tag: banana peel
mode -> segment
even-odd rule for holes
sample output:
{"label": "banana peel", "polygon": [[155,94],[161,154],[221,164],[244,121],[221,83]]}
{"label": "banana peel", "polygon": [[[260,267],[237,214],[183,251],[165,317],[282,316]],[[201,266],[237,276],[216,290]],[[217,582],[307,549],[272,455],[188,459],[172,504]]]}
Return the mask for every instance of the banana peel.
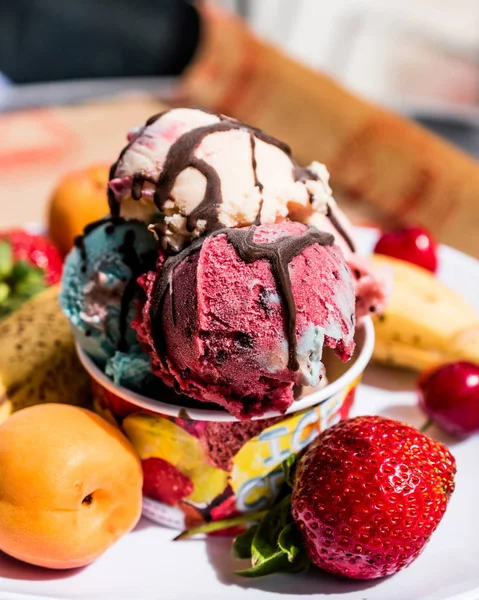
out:
{"label": "banana peel", "polygon": [[58,302],[59,284],[48,288],[26,302],[18,309],[0,322],[0,424],[13,412],[39,403],[62,403],[89,407],[91,400],[91,390],[90,379],[77,358],[73,337],[68,320],[62,313]]}
{"label": "banana peel", "polygon": [[420,371],[457,360],[466,360],[479,363],[479,314],[465,299],[436,279],[433,274],[415,265],[390,257],[379,255],[373,255],[372,260],[374,267],[389,267],[393,275],[393,284],[389,302],[384,313],[375,317],[376,342],[373,356],[373,360],[386,364]]}

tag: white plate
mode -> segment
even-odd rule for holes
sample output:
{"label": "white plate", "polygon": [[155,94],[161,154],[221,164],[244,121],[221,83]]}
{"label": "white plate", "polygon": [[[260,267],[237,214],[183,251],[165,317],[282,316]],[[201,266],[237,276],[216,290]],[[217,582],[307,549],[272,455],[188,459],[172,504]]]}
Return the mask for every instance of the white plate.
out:
{"label": "white plate", "polygon": [[[479,452],[479,435],[458,444],[432,427],[430,434],[447,443],[456,457],[458,466],[457,487],[445,516],[425,551],[409,569],[387,579],[364,582],[341,580],[313,571],[303,575],[279,575],[256,580],[243,579],[231,573],[238,563],[231,558],[229,538],[216,538],[172,543],[173,531],[157,527],[144,518],[133,532],[121,540],[102,557],[89,567],[69,572],[54,572],[31,567],[0,554],[0,600],[102,599],[107,600],[186,600],[190,598],[210,600],[258,600],[307,597],[311,599],[340,598],[346,600],[479,600],[479,570],[477,564],[479,553],[479,481],[477,467]],[[419,427],[425,420],[415,403],[414,377],[404,372],[369,367],[359,390],[355,413],[378,413],[403,420]],[[479,262],[450,248],[442,247],[440,278],[465,296],[479,311]],[[375,231],[361,229],[358,233],[361,248],[369,250],[375,238]]]}

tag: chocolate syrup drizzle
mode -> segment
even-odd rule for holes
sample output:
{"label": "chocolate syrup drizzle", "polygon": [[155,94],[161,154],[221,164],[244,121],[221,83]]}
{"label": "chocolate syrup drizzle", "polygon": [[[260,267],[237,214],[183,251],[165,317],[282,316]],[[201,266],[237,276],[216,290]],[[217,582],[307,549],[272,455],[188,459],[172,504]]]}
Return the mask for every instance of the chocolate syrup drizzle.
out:
{"label": "chocolate syrup drizzle", "polygon": [[[169,197],[179,174],[189,167],[194,168],[206,177],[206,186],[204,198],[192,211],[187,217],[186,225],[187,231],[193,231],[201,219],[205,222],[205,233],[207,234],[224,227],[219,218],[219,208],[222,203],[221,182],[219,175],[213,167],[203,160],[195,156],[195,151],[205,137],[217,132],[235,130],[245,130],[246,126],[241,122],[220,116],[220,121],[216,123],[191,130],[176,140],[169,149],[163,168],[157,182],[154,197],[155,204],[160,212],[164,209],[165,204]],[[254,139],[255,136],[268,143],[283,148],[283,144],[274,138],[263,133],[255,132],[254,136],[250,131],[250,139]],[[256,160],[254,156],[254,145],[252,144],[253,157],[252,162],[255,175],[255,185],[257,181],[256,172]]]}
{"label": "chocolate syrup drizzle", "polygon": [[[356,251],[355,245],[353,241],[342,226],[334,213],[330,204],[328,204],[326,216],[330,221],[333,226],[344,240],[353,253]],[[293,174],[296,181],[307,182],[305,181],[311,180],[318,181],[319,178],[317,174],[308,167],[302,167],[296,164],[293,169]],[[311,204],[314,199],[314,195],[309,192],[309,200]]]}
{"label": "chocolate syrup drizzle", "polygon": [[143,190],[143,186],[145,181],[143,177],[141,175],[137,174],[133,177],[131,195],[134,200],[138,201],[141,199]]}
{"label": "chocolate syrup drizzle", "polygon": [[154,268],[157,257],[157,252],[153,251],[142,255],[138,255],[135,245],[136,236],[134,230],[126,230],[122,245],[118,248],[122,256],[124,264],[129,267],[131,274],[127,282],[122,296],[119,321],[119,340],[117,350],[124,352],[128,350],[128,345],[126,339],[126,335],[128,323],[128,315],[131,303],[141,288],[137,281],[140,275]]}
{"label": "chocolate syrup drizzle", "polygon": [[120,217],[107,216],[91,223],[86,226],[83,231],[83,234],[79,235],[74,238],[74,245],[80,251],[82,262],[81,271],[86,273],[87,265],[87,255],[84,238],[90,233],[102,225],[107,225],[106,232],[109,234],[113,232],[115,226],[120,223],[124,222],[124,219]]}
{"label": "chocolate syrup drizzle", "polygon": [[[144,125],[122,150],[116,161],[111,166],[109,172],[109,180],[112,180],[115,176],[118,165],[137,138],[141,136],[146,128],[156,122],[161,117],[170,111],[171,109],[166,110],[151,116]],[[120,206],[113,191],[108,185],[107,189],[107,193],[110,212],[113,217],[119,217],[120,213]],[[135,196],[132,188],[132,196],[135,200],[139,200],[141,197],[142,190],[145,177],[140,174],[134,176],[133,186],[135,187]]]}
{"label": "chocolate syrup drizzle", "polygon": [[[186,227],[188,231],[193,231],[201,219],[205,222],[205,235],[224,227],[219,220],[219,208],[222,203],[221,182],[218,174],[212,166],[193,154],[205,137],[218,131],[241,130],[249,132],[250,138],[254,183],[261,193],[264,185],[257,178],[256,139],[275,146],[291,157],[291,149],[287,144],[267,134],[261,130],[231,118],[201,109],[220,118],[217,123],[197,128],[185,133],[174,142],[169,150],[157,183],[140,172],[133,176],[131,196],[135,200],[141,200],[145,180],[155,184],[154,201],[159,211],[162,212],[180,173],[189,167],[195,168],[206,177],[206,188],[203,200],[187,217]],[[120,154],[118,160],[111,166],[109,179],[114,178],[118,164],[136,139],[143,134],[144,130],[166,114],[168,110],[151,116]],[[291,158],[294,179],[298,181],[318,180],[318,176],[309,167],[300,167]],[[330,206],[328,206],[327,217],[352,251],[355,251],[354,243],[339,222]],[[108,189],[108,197],[111,215],[119,216],[120,207],[112,190]],[[254,225],[260,225],[263,199],[261,199]],[[314,197],[310,192],[310,203]]]}
{"label": "chocolate syrup drizzle", "polygon": [[[177,178],[182,171],[190,167],[194,168],[203,174],[206,179],[206,186],[205,195],[202,201],[187,217],[186,227],[190,231],[194,230],[200,220],[204,220],[206,224],[205,233],[209,233],[223,227],[219,220],[219,207],[222,202],[221,181],[215,169],[207,163],[193,154],[205,137],[216,132],[232,130],[244,130],[250,133],[252,152],[252,165],[256,184],[261,192],[264,186],[258,181],[256,173],[255,138],[277,147],[290,156],[291,151],[288,145],[256,128],[248,126],[241,122],[221,115],[217,115],[220,120],[216,123],[194,129],[184,134],[175,141],[170,148],[158,180],[155,184],[154,201],[159,211],[163,211],[165,203],[169,198]],[[114,178],[119,163],[136,139],[141,136],[146,127],[150,126],[169,111],[165,111],[151,117],[121,152],[117,161],[110,167],[109,180]],[[136,201],[141,198],[144,182],[149,179],[141,173],[133,175],[131,196]],[[108,189],[108,197],[111,214],[115,216],[119,214],[120,208],[112,189]]]}
{"label": "chocolate syrup drizzle", "polygon": [[195,150],[206,136],[219,131],[225,131],[241,128],[234,123],[227,121],[221,121],[214,124],[194,129],[186,133],[175,141],[170,148],[160,175],[157,182],[154,197],[154,201],[159,211],[163,211],[165,203],[169,198],[177,178],[181,172],[190,167],[194,168],[204,175],[206,179],[206,186],[204,198],[187,217],[186,226],[189,231],[193,230],[200,219],[205,220],[208,233],[222,227],[218,217],[218,208],[221,201],[221,180],[215,169],[203,160],[198,158],[194,154]]}
{"label": "chocolate syrup drizzle", "polygon": [[250,136],[251,153],[252,159],[252,165],[254,180],[254,185],[259,189],[260,193],[264,188],[263,184],[259,180],[257,174],[256,148],[256,141],[255,134],[251,131]]}
{"label": "chocolate syrup drizzle", "polygon": [[[128,322],[127,318],[131,302],[141,288],[137,282],[138,277],[142,274],[154,268],[157,257],[157,252],[150,252],[139,256],[135,247],[135,232],[132,230],[127,230],[122,243],[119,248],[124,264],[130,268],[131,275],[126,284],[121,301],[119,321],[119,340],[117,348],[120,351],[126,351],[128,347],[126,336]],[[113,234],[116,226],[126,222],[122,217],[109,216],[91,223],[84,228],[84,233],[75,238],[75,246],[80,250],[82,261],[81,271],[86,272],[88,258],[85,243],[85,237],[100,226],[106,225],[105,229],[105,233],[109,235]]]}
{"label": "chocolate syrup drizzle", "polygon": [[296,306],[292,290],[289,272],[289,265],[291,261],[308,247],[314,244],[329,246],[334,243],[334,236],[311,227],[298,236],[284,236],[270,242],[264,243],[254,242],[255,226],[245,229],[229,229],[226,235],[228,240],[234,247],[241,259],[248,264],[256,261],[265,259],[269,261],[285,310],[285,318],[287,326],[288,344],[288,368],[294,371],[299,370],[299,363],[297,359],[296,318]]}
{"label": "chocolate syrup drizzle", "polygon": [[[263,184],[259,181],[257,173],[256,148],[256,140],[255,135],[252,131],[250,134],[251,155],[252,161],[252,167],[254,179],[254,184],[258,189],[260,193],[262,192],[264,188]],[[264,200],[263,196],[261,195],[257,215],[254,221],[254,225],[261,225],[261,216]]]}
{"label": "chocolate syrup drizzle", "polygon": [[326,215],[329,219],[333,226],[338,232],[344,240],[352,252],[356,251],[355,245],[353,241],[342,226],[334,213],[330,205],[328,205]]}
{"label": "chocolate syrup drizzle", "polygon": [[[254,240],[256,225],[246,228],[226,228],[215,231],[210,236],[225,234],[228,242],[232,244],[240,258],[247,264],[260,260],[268,260],[285,308],[285,320],[287,329],[288,345],[288,369],[296,371],[300,368],[297,356],[296,323],[296,307],[289,274],[289,265],[291,261],[308,247],[315,244],[329,246],[334,243],[334,235],[318,231],[315,227],[310,227],[300,235],[285,235],[269,242],[258,242]],[[171,256],[166,261],[158,278],[153,292],[150,313],[153,340],[159,355],[164,348],[164,339],[162,322],[163,318],[162,308],[166,294],[171,288],[171,284],[176,267],[186,258],[201,249],[203,243],[206,238],[204,236],[197,239],[177,255]]]}

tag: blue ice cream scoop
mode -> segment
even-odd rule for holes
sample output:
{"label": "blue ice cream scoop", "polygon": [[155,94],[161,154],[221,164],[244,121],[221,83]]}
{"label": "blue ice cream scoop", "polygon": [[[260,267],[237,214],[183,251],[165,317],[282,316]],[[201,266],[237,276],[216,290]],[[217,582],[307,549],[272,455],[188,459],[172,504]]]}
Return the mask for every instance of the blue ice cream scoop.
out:
{"label": "blue ice cream scoop", "polygon": [[142,351],[130,323],[136,317],[141,290],[136,281],[140,275],[154,268],[158,251],[158,242],[144,223],[139,221],[106,218],[88,226],[84,235],[76,239],[75,246],[69,254],[64,265],[60,303],[63,311],[74,328],[76,336],[82,348],[117,384],[141,390],[146,379],[151,376],[150,360]]}

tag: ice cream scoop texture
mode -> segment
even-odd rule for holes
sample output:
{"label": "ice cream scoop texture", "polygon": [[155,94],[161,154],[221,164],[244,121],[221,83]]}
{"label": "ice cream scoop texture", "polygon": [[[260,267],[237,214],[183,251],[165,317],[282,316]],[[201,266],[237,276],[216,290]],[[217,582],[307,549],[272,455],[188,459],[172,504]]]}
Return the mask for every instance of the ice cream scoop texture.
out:
{"label": "ice cream scoop texture", "polygon": [[[173,109],[150,118],[143,127],[132,133],[129,143],[111,169],[109,189],[111,211],[127,218],[139,218],[150,223],[161,213],[163,243],[178,251],[187,243],[200,235],[225,227],[240,227],[256,224],[277,222],[287,218],[303,221],[313,213],[332,215],[337,208],[328,183],[329,176],[324,165],[314,162],[307,168],[299,167],[292,158],[290,149],[286,144],[253,127],[225,116],[194,109]],[[354,247],[349,233],[342,230],[348,244]]]}
{"label": "ice cream scoop texture", "polygon": [[354,288],[349,270],[340,250],[333,243],[333,236],[299,223],[285,222],[279,224],[220,230],[193,243],[180,253],[160,264],[157,272],[149,274],[145,281],[147,300],[140,319],[135,325],[139,338],[151,356],[154,372],[179,390],[199,400],[220,403],[237,417],[248,418],[272,410],[285,411],[294,400],[295,386],[318,384],[323,372],[321,357],[324,344],[333,348],[344,361],[350,357],[354,348]]}

